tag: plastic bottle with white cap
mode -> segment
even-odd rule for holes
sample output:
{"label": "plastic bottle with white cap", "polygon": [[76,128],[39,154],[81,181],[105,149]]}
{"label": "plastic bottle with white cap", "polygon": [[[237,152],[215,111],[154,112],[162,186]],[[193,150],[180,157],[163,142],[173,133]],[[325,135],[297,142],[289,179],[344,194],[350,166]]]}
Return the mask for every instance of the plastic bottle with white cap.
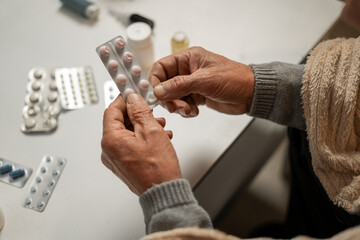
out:
{"label": "plastic bottle with white cap", "polygon": [[2,230],[5,224],[5,217],[3,212],[0,207],[0,232]]}
{"label": "plastic bottle with white cap", "polygon": [[127,37],[127,41],[128,45],[133,52],[141,66],[145,72],[149,73],[151,69],[154,62],[154,54],[152,38],[152,32],[150,27],[148,24],[141,22],[137,22],[130,25],[126,30]]}

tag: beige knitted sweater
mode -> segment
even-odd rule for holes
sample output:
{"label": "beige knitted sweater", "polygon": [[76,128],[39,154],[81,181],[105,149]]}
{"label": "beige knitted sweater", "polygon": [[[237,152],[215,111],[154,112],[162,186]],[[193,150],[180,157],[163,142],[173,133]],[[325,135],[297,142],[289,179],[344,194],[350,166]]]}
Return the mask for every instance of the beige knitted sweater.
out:
{"label": "beige knitted sweater", "polygon": [[[337,39],[323,42],[313,50],[307,62],[303,79],[302,97],[313,167],[316,174],[331,200],[337,205],[343,208],[350,213],[360,215],[360,97],[359,89],[360,79],[360,37],[356,39]],[[225,234],[216,230],[193,228],[183,228],[164,232],[152,233],[141,240],[238,240],[239,238]],[[360,226],[345,231],[333,236],[330,240],[360,240]],[[299,236],[293,240],[309,240],[314,238]],[[269,238],[257,238],[257,240],[264,240]]]}

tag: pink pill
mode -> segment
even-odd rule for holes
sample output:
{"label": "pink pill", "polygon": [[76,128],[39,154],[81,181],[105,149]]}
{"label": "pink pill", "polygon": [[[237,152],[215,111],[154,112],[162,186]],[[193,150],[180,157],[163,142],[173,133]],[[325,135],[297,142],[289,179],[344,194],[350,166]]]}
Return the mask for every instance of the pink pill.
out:
{"label": "pink pill", "polygon": [[142,69],[138,66],[133,66],[131,69],[132,76],[133,75],[138,77],[139,75],[140,77],[141,71]]}
{"label": "pink pill", "polygon": [[130,94],[134,93],[134,90],[130,88],[127,88],[124,92],[125,98],[127,98]]}
{"label": "pink pill", "polygon": [[149,85],[149,82],[147,80],[143,79],[141,81],[140,79],[139,85],[140,89],[144,90],[148,89]]}
{"label": "pink pill", "polygon": [[112,71],[117,71],[119,64],[118,62],[114,60],[110,60],[108,64],[108,69]]}
{"label": "pink pill", "polygon": [[116,82],[121,85],[125,85],[125,84],[127,80],[126,76],[123,74],[118,74],[116,77]]}
{"label": "pink pill", "polygon": [[122,38],[118,38],[116,39],[115,40],[115,44],[116,48],[122,49],[124,47],[125,43],[124,39]]}
{"label": "pink pill", "polygon": [[129,63],[133,61],[133,54],[129,52],[126,52],[123,57],[123,59],[124,61]]}
{"label": "pink pill", "polygon": [[99,51],[102,56],[107,57],[109,56],[110,52],[110,51],[109,47],[105,46],[101,46]]}

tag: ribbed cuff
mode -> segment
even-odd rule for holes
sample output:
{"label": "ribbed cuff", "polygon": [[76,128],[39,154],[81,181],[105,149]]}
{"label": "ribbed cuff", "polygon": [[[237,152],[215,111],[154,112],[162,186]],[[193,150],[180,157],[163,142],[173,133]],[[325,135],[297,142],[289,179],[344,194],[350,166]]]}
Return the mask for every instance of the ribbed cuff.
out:
{"label": "ribbed cuff", "polygon": [[255,87],[254,94],[250,111],[249,110],[248,114],[255,117],[268,118],[273,108],[275,100],[277,89],[277,80],[276,73],[273,69],[269,68],[267,64],[263,64],[259,65],[250,65],[254,73],[255,79]]}
{"label": "ribbed cuff", "polygon": [[150,221],[152,216],[157,213],[165,209],[187,204],[197,203],[192,191],[191,187],[189,183],[186,179],[179,179],[156,185],[147,190],[142,194],[140,196],[139,200],[143,211],[146,225]]}

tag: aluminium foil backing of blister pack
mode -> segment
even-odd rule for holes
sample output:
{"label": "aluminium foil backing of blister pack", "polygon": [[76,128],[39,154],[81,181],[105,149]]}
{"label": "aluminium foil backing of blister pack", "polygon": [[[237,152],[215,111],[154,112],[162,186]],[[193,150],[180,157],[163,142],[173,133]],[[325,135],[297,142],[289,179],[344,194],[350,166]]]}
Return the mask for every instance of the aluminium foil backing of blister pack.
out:
{"label": "aluminium foil backing of blister pack", "polygon": [[148,80],[148,77],[142,69],[122,36],[118,36],[108,41],[96,48],[96,51],[107,69],[109,73],[123,97],[126,99],[127,96],[132,93],[138,93],[144,98],[151,109],[158,105],[158,102],[153,93],[153,89],[151,85]]}

